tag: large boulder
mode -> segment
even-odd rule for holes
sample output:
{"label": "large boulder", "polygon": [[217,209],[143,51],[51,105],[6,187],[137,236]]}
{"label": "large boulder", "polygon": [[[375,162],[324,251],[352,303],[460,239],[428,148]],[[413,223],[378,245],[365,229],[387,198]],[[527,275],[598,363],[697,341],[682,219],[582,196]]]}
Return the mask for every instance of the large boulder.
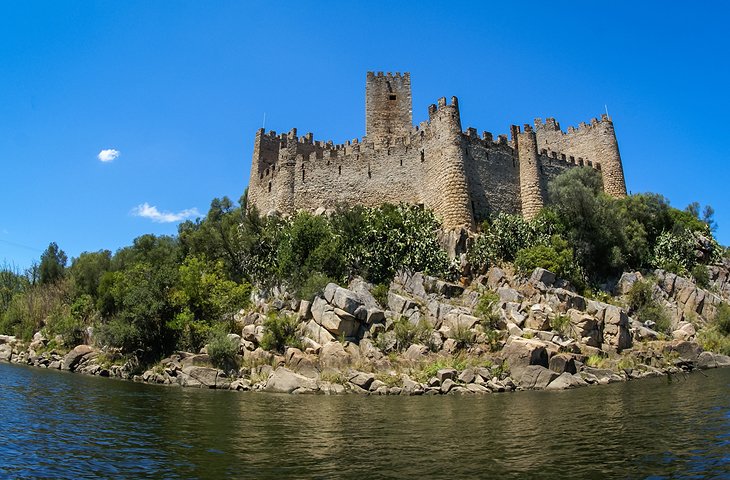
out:
{"label": "large boulder", "polygon": [[0,360],[7,361],[11,361],[13,348],[10,344],[0,344]]}
{"label": "large boulder", "polygon": [[285,353],[285,360],[286,366],[297,373],[311,378],[315,378],[320,374],[316,366],[317,360],[315,356],[306,354],[299,349],[289,347]]}
{"label": "large boulder", "polygon": [[637,281],[641,281],[643,277],[640,272],[624,272],[618,282],[616,286],[616,293],[619,295],[624,295],[628,294],[632,287]]}
{"label": "large boulder", "polygon": [[616,351],[620,351],[632,347],[632,338],[629,329],[629,322],[627,314],[620,308],[613,305],[608,305],[605,310],[604,318],[603,339],[603,343]]}
{"label": "large boulder", "polygon": [[335,289],[331,303],[335,306],[345,311],[351,315],[354,315],[357,308],[363,305],[363,303],[355,292],[341,287]]}
{"label": "large boulder", "polygon": [[540,365],[530,365],[523,370],[517,379],[517,385],[525,389],[545,389],[554,379],[558,377],[558,374]]}
{"label": "large boulder", "polygon": [[583,378],[578,375],[571,374],[567,372],[564,372],[548,384],[545,388],[548,390],[561,390],[583,386],[587,385],[587,383]]}
{"label": "large boulder", "polygon": [[94,350],[91,346],[85,345],[78,345],[73,349],[65,356],[63,360],[62,369],[72,371],[76,368],[83,358],[93,352]]}
{"label": "large boulder", "polygon": [[548,356],[545,344],[539,340],[523,338],[512,336],[508,338],[505,346],[502,351],[502,356],[508,365],[513,378],[518,377],[528,366],[537,365],[548,368]]}
{"label": "large boulder", "polygon": [[556,354],[551,357],[549,361],[549,369],[559,374],[565,373],[572,374],[570,375],[577,373],[577,371],[574,358],[568,354]]}
{"label": "large boulder", "polygon": [[311,320],[305,324],[303,334],[308,338],[320,345],[324,344],[331,341],[335,341],[335,337],[328,331],[314,320]]}
{"label": "large boulder", "polygon": [[680,360],[694,363],[698,361],[699,357],[702,352],[702,348],[697,344],[698,343],[680,340],[675,340],[665,345],[664,349],[665,353],[673,353],[677,354]]}
{"label": "large boulder", "polygon": [[177,378],[181,386],[186,387],[209,388],[215,388],[219,373],[218,369],[207,367],[195,366],[191,365],[183,368]]}
{"label": "large boulder", "polygon": [[545,288],[551,286],[555,283],[556,278],[555,274],[545,269],[537,267],[533,272],[529,280],[533,284],[539,287]]}
{"label": "large boulder", "polygon": [[356,336],[360,325],[353,315],[349,314],[347,311],[337,308],[324,312],[318,323],[330,333],[336,337],[344,336],[345,337],[352,337]]}
{"label": "large boulder", "polygon": [[417,304],[411,300],[405,297],[393,292],[388,292],[388,308],[397,314],[402,314],[411,310],[417,308]]}
{"label": "large boulder", "polygon": [[318,388],[316,380],[296,373],[285,367],[279,367],[269,377],[264,388],[265,391],[277,393],[291,393],[296,390],[300,393],[316,392]]}
{"label": "large boulder", "polygon": [[589,346],[594,347],[601,347],[601,339],[600,324],[593,316],[571,308],[567,313],[570,320],[570,331],[577,339]]}
{"label": "large boulder", "polygon": [[711,368],[726,367],[730,366],[730,356],[723,355],[706,351],[699,354],[698,358],[697,363],[698,368],[705,369]]}
{"label": "large boulder", "polygon": [[319,356],[320,356],[320,365],[324,368],[330,368],[341,369],[348,366],[351,362],[351,356],[340,342],[336,341],[330,341],[322,346]]}

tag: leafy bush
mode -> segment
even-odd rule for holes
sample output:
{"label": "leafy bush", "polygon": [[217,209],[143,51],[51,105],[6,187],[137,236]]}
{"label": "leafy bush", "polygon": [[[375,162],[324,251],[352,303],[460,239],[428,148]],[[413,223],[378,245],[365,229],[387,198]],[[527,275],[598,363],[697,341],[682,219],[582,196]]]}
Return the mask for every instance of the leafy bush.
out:
{"label": "leafy bush", "polygon": [[466,349],[470,347],[475,343],[476,337],[475,333],[465,326],[457,322],[454,329],[451,332],[451,338],[456,342],[456,346],[457,350],[462,350]]}
{"label": "leafy bush", "polygon": [[720,333],[727,336],[730,336],[730,305],[723,302],[718,306],[716,315],[714,319],[714,323],[717,327]]}
{"label": "leafy bush", "polygon": [[700,331],[697,336],[697,340],[703,349],[704,350],[730,356],[730,336],[723,334],[716,326],[709,328]]}
{"label": "leafy bush", "polygon": [[549,225],[541,219],[530,223],[520,215],[500,213],[490,222],[485,222],[482,226],[482,232],[477,238],[468,255],[470,263],[483,269],[491,265],[513,261],[520,250],[548,242],[549,237],[544,226]]}
{"label": "leafy bush", "polygon": [[294,217],[284,230],[282,239],[277,253],[278,261],[279,277],[292,283],[296,289],[302,286],[311,275],[317,273],[337,279],[342,278],[344,267],[339,238],[335,233],[326,217],[313,215],[306,212],[301,212]]}
{"label": "leafy bush", "polygon": [[710,281],[709,272],[707,266],[703,265],[697,265],[691,269],[691,274],[694,279],[696,284],[701,288],[707,289],[710,285]]}
{"label": "leafy bush", "polygon": [[381,307],[386,308],[388,304],[388,299],[389,285],[385,283],[381,283],[374,286],[371,291],[372,295]]}
{"label": "leafy bush", "polygon": [[319,272],[315,272],[306,279],[299,288],[297,294],[300,299],[311,301],[315,297],[323,293],[327,284],[333,281],[331,278],[324,274]]}
{"label": "leafy bush", "polygon": [[636,311],[636,315],[641,322],[655,322],[655,330],[660,333],[669,334],[671,329],[671,320],[665,308],[656,303],[655,303],[641,307],[641,308]]}
{"label": "leafy bush", "polygon": [[397,205],[384,204],[378,207],[357,207],[339,210],[331,217],[331,222],[340,239],[346,269],[348,276],[361,275],[368,281],[376,284],[389,282],[398,270],[420,271],[437,276],[447,276],[453,274],[453,266],[446,253],[439,244],[437,234],[440,225],[432,211],[416,206],[403,204]]}
{"label": "leafy bush", "polygon": [[106,322],[99,325],[95,331],[96,341],[99,346],[105,346],[118,348],[127,353],[132,353],[142,345],[141,341],[143,336],[136,325],[125,320],[119,317],[114,317]]}
{"label": "leafy bush", "polygon": [[656,331],[663,333],[668,334],[671,327],[671,320],[666,310],[654,297],[654,293],[653,282],[646,280],[641,280],[634,283],[628,293],[628,304],[630,309],[640,322],[654,322]]}
{"label": "leafy bush", "polygon": [[538,266],[556,274],[558,278],[562,278],[568,280],[574,286],[580,290],[583,290],[585,286],[581,269],[575,262],[573,256],[573,251],[565,240],[556,235],[551,238],[549,245],[540,244],[520,250],[517,254],[515,261],[515,267],[518,273],[525,275],[530,275]]}
{"label": "leafy bush", "polygon": [[216,367],[226,371],[237,368],[237,357],[240,346],[238,342],[228,337],[226,330],[219,328],[213,328],[209,336],[207,346],[207,352],[211,360],[211,363]]}
{"label": "leafy bush", "polygon": [[275,312],[270,312],[264,322],[264,334],[261,343],[261,347],[266,350],[276,351],[282,353],[288,347],[302,348],[302,342],[297,333],[297,322],[295,317]]}
{"label": "leafy bush", "polygon": [[654,302],[653,283],[646,280],[641,280],[635,282],[631,287],[628,293],[628,305],[631,310],[638,310],[645,306],[650,305]]}
{"label": "leafy bush", "polygon": [[496,329],[499,319],[499,314],[494,311],[499,301],[499,296],[494,292],[490,291],[482,294],[479,299],[474,309],[474,314],[481,319],[483,325],[489,329]]}
{"label": "leafy bush", "polygon": [[566,315],[557,315],[550,320],[551,328],[562,335],[566,336],[570,334],[571,327],[571,323],[570,318]]}
{"label": "leafy bush", "polygon": [[430,338],[432,330],[425,319],[421,319],[417,324],[413,324],[408,318],[401,316],[398,320],[394,322],[393,329],[395,335],[396,349],[400,351],[405,350],[413,344],[426,344],[430,343]]}
{"label": "leafy bush", "polygon": [[695,256],[696,243],[695,238],[689,230],[684,229],[678,232],[664,232],[658,238],[654,246],[651,261],[653,267],[660,268],[681,275],[686,275],[696,266],[696,254]]}

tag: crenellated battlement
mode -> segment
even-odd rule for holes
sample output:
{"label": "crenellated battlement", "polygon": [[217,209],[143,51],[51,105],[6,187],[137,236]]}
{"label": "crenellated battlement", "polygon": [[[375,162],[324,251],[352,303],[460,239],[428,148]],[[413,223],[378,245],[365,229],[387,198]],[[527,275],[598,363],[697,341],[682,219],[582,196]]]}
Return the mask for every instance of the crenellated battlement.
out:
{"label": "crenellated battlement", "polygon": [[296,127],[285,133],[259,129],[256,134],[248,200],[263,213],[274,211],[290,214],[301,209],[331,208],[338,204],[378,205],[384,202],[421,204],[433,209],[446,229],[469,228],[496,212],[520,213],[529,217],[537,214],[544,203],[547,181],[569,168],[589,167],[601,172],[606,193],[616,196],[625,195],[625,183],[612,121],[606,114],[563,131],[555,118],[535,119],[534,124],[512,125],[510,129],[511,138],[504,134],[497,135],[471,127],[462,130],[458,97],[442,97],[427,108],[427,119],[414,125],[412,118],[410,74],[397,72],[366,72],[366,132],[364,136],[337,143],[331,140],[317,140],[312,132],[299,136]]}

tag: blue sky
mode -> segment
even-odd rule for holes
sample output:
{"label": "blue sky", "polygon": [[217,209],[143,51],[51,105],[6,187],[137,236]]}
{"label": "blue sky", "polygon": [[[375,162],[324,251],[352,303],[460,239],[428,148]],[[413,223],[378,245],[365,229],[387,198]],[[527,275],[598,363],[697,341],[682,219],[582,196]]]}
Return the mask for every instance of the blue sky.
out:
{"label": "blue sky", "polygon": [[723,3],[647,2],[505,2],[500,4],[443,2],[200,2],[94,1],[0,2],[0,206],[0,260],[26,269],[53,240],[71,256],[104,248],[115,250],[144,233],[175,234],[178,217],[205,214],[213,197],[239,198],[247,185],[255,130],[266,120],[266,130],[313,132],[316,139],[340,142],[364,135],[364,85],[366,70],[412,72],[414,123],[427,119],[427,106],[441,96],[459,96],[463,126],[507,134],[510,124],[531,123],[535,117],[555,117],[564,129],[601,114],[606,105],[615,123],[629,191],[662,193],[679,209],[694,201],[714,206],[720,243],[730,244],[730,203],[726,190],[730,176],[726,116],[730,109],[730,42],[726,33],[730,9]]}

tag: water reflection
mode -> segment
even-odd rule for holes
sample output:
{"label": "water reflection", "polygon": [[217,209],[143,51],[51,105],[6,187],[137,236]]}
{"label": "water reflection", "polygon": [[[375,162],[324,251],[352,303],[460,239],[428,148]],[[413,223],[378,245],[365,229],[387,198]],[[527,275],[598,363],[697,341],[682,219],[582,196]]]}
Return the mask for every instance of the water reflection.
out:
{"label": "water reflection", "polygon": [[6,440],[0,444],[0,478],[74,478],[94,476],[121,478],[302,478],[349,477],[408,478],[412,477],[589,478],[698,478],[730,476],[730,400],[727,395],[730,369],[676,378],[672,384],[661,378],[562,392],[527,392],[479,397],[421,397],[297,396],[193,390],[145,385],[0,364],[0,414]]}

